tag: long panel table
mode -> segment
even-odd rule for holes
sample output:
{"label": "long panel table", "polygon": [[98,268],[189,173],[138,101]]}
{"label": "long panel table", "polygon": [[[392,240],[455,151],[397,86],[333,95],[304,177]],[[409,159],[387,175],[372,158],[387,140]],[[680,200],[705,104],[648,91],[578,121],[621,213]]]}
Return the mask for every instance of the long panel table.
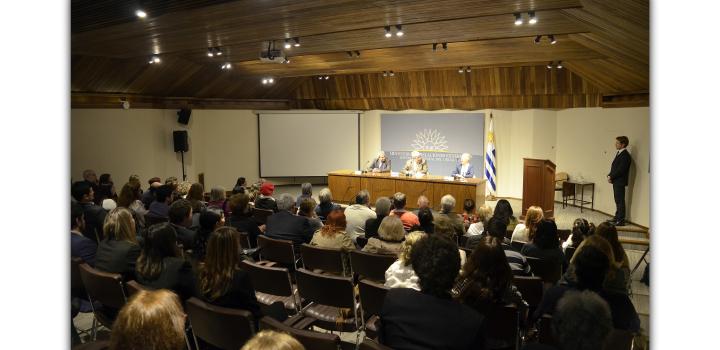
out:
{"label": "long panel table", "polygon": [[397,192],[406,193],[407,203],[406,207],[412,209],[417,208],[417,199],[422,195],[426,196],[430,202],[432,209],[440,210],[440,198],[446,194],[452,195],[456,200],[455,212],[462,213],[464,199],[473,199],[478,207],[483,205],[485,200],[485,179],[466,179],[447,181],[441,176],[428,175],[422,178],[407,177],[403,176],[393,177],[388,173],[371,173],[357,174],[352,170],[339,170],[328,173],[328,186],[332,193],[334,201],[342,203],[353,203],[356,195],[361,189],[369,190],[371,205],[380,197],[391,197]]}

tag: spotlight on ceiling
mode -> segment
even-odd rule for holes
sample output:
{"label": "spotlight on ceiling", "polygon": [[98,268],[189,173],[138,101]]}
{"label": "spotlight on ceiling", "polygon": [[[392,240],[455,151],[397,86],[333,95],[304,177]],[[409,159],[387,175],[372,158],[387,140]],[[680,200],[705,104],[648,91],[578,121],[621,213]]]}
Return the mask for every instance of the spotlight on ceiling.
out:
{"label": "spotlight on ceiling", "polygon": [[159,57],[157,56],[153,56],[152,59],[153,63],[160,63],[161,61]]}
{"label": "spotlight on ceiling", "polygon": [[326,80],[328,80],[330,78],[327,74],[324,78]]}
{"label": "spotlight on ceiling", "polygon": [[528,23],[530,24],[534,24],[537,23],[537,18],[534,11],[529,11],[531,12],[528,12],[529,19]]}
{"label": "spotlight on ceiling", "polygon": [[353,57],[353,53],[350,51],[346,51],[346,53],[348,56],[349,57]]}
{"label": "spotlight on ceiling", "polygon": [[556,44],[557,42],[557,41],[554,36],[555,35],[550,35],[548,36],[551,44]]}
{"label": "spotlight on ceiling", "polygon": [[443,50],[446,51],[448,50],[448,44],[447,42],[443,42],[442,45]]}
{"label": "spotlight on ceiling", "polygon": [[386,26],[384,27],[385,31],[385,34],[384,34],[386,38],[390,38],[392,35],[390,28],[390,26]]}
{"label": "spotlight on ceiling", "polygon": [[402,29],[402,25],[396,25],[396,36],[400,37],[404,35],[404,33]]}
{"label": "spotlight on ceiling", "polygon": [[515,18],[515,22],[514,22],[516,26],[518,25],[522,25],[523,21],[522,17],[520,13],[516,13],[514,14]]}
{"label": "spotlight on ceiling", "polygon": [[318,76],[318,80],[322,80],[324,78],[322,76]]}
{"label": "spotlight on ceiling", "polygon": [[145,18],[147,17],[147,13],[140,9],[137,9],[135,13],[137,17],[141,18]]}
{"label": "spotlight on ceiling", "polygon": [[210,48],[209,47],[207,54],[208,57],[214,57],[215,54],[214,49]]}
{"label": "spotlight on ceiling", "polygon": [[387,77],[388,76],[388,72],[387,71],[383,71],[383,77]]}
{"label": "spotlight on ceiling", "polygon": [[549,62],[546,67],[548,68],[546,69],[552,69],[552,65],[553,63],[551,60],[550,64]]}
{"label": "spotlight on ceiling", "polygon": [[268,78],[268,82],[269,84],[273,84],[274,83],[274,79],[272,78]]}
{"label": "spotlight on ceiling", "polygon": [[390,77],[394,77],[395,75],[394,71],[389,71],[389,75]]}
{"label": "spotlight on ceiling", "polygon": [[462,67],[458,69],[458,73],[462,74],[463,72],[464,74],[464,68]]}
{"label": "spotlight on ceiling", "polygon": [[535,45],[536,44],[539,44],[541,40],[542,36],[541,35],[537,35],[534,40]]}
{"label": "spotlight on ceiling", "polygon": [[268,85],[268,80],[267,78],[263,78],[262,80],[262,84],[266,85],[267,83]]}
{"label": "spotlight on ceiling", "polygon": [[217,47],[213,50],[215,50],[215,55],[217,56],[221,56],[223,53],[219,47]]}
{"label": "spotlight on ceiling", "polygon": [[437,43],[433,43],[432,46],[432,50],[433,52],[437,51],[437,45],[438,45]]}
{"label": "spotlight on ceiling", "polygon": [[286,49],[290,49],[292,46],[289,39],[285,39],[284,42],[284,48]]}
{"label": "spotlight on ceiling", "polygon": [[563,68],[562,61],[558,61],[557,65],[556,66],[557,69],[561,69]]}
{"label": "spotlight on ceiling", "polygon": [[226,70],[227,70],[231,69],[231,65],[230,63],[226,63],[221,66],[221,69]]}
{"label": "spotlight on ceiling", "polygon": [[469,73],[470,71],[471,73],[471,70],[470,66],[467,66],[465,70],[465,71]]}
{"label": "spotlight on ceiling", "polygon": [[356,56],[356,57],[360,57],[360,51],[356,51],[358,50],[354,51]]}
{"label": "spotlight on ceiling", "polygon": [[299,37],[294,37],[296,38],[293,38],[294,43],[293,46],[296,47],[300,47],[300,41]]}

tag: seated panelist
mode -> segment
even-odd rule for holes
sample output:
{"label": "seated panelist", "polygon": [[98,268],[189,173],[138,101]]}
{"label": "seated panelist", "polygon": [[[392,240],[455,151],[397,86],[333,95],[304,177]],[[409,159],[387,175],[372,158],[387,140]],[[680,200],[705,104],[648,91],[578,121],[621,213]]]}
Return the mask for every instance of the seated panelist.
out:
{"label": "seated panelist", "polygon": [[418,151],[413,151],[411,154],[411,158],[407,161],[403,170],[404,174],[409,175],[416,175],[420,174],[425,175],[428,173],[428,166],[426,160],[423,159]]}
{"label": "seated panelist", "polygon": [[472,164],[470,164],[470,159],[473,157],[468,153],[463,153],[460,160],[462,162],[456,166],[451,175],[455,177],[473,178],[475,177],[474,173],[474,169]]}
{"label": "seated panelist", "polygon": [[379,155],[368,165],[367,171],[372,172],[391,172],[391,159],[387,158],[384,151],[380,151]]}

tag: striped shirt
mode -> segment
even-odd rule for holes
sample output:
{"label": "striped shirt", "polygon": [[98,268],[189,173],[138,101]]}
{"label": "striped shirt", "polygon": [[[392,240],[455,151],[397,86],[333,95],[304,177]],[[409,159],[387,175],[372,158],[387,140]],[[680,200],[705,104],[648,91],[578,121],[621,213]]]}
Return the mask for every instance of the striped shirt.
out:
{"label": "striped shirt", "polygon": [[528,263],[526,258],[521,253],[514,250],[512,248],[510,245],[503,243],[502,246],[509,264],[514,275],[530,276],[530,267]]}

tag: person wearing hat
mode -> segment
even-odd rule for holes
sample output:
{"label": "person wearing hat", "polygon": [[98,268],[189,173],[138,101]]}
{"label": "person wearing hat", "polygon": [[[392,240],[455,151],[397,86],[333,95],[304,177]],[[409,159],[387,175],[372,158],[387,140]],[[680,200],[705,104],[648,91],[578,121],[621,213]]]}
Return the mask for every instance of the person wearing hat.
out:
{"label": "person wearing hat", "polygon": [[270,210],[276,213],[278,212],[278,207],[275,198],[271,197],[274,191],[274,185],[270,182],[264,182],[261,186],[259,191],[260,193],[258,198],[254,201],[255,208]]}
{"label": "person wearing hat", "polygon": [[407,161],[403,169],[403,173],[414,176],[419,175],[427,175],[428,171],[428,166],[426,160],[422,158],[420,152],[416,151],[412,151],[411,155],[411,159]]}

